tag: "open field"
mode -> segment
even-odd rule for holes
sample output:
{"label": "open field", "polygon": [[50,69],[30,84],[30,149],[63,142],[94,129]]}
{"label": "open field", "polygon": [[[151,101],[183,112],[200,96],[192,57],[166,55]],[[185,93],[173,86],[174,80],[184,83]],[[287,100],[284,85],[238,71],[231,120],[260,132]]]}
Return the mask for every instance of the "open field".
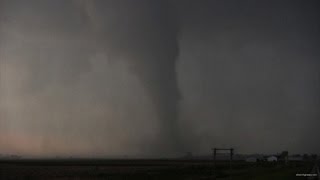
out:
{"label": "open field", "polygon": [[124,179],[233,179],[237,180],[252,179],[262,180],[267,179],[306,179],[303,177],[295,177],[295,173],[309,173],[313,165],[311,162],[306,162],[292,163],[287,166],[273,163],[254,164],[241,161],[234,161],[230,171],[229,162],[218,161],[215,168],[212,160],[186,160],[164,159],[156,159],[114,160],[88,159],[73,159],[59,160],[55,159],[39,160],[0,160],[0,179],[16,180],[29,179],[45,179],[52,180],[79,179],[109,179],[113,180]]}

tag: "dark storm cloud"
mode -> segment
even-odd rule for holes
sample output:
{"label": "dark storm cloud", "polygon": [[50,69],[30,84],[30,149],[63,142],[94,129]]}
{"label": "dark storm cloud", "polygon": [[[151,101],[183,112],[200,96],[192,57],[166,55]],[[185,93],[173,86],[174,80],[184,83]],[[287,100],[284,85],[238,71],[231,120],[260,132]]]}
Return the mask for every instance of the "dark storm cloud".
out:
{"label": "dark storm cloud", "polygon": [[[145,149],[151,152],[176,152],[179,145],[176,123],[177,118],[178,92],[175,69],[176,59],[178,54],[177,29],[172,9],[168,2],[162,1],[142,1],[138,4],[128,1],[72,1],[72,3],[61,1],[50,2],[40,1],[16,2],[8,1],[4,3],[7,10],[6,16],[9,18],[4,23],[4,33],[3,38],[7,43],[4,54],[10,56],[4,61],[14,69],[12,73],[16,73],[18,65],[29,75],[21,81],[26,83],[19,87],[21,94],[34,95],[36,99],[40,99],[42,93],[45,97],[43,101],[48,101],[49,107],[40,111],[51,117],[51,113],[46,111],[57,111],[58,116],[64,116],[58,120],[65,126],[72,124],[70,119],[80,119],[74,121],[76,127],[82,128],[84,121],[76,115],[67,115],[73,113],[73,108],[79,108],[77,103],[87,103],[87,95],[95,96],[96,101],[103,101],[98,103],[105,103],[120,102],[121,106],[130,103],[130,98],[122,100],[121,98],[110,100],[104,99],[105,93],[100,90],[113,84],[107,81],[96,82],[88,91],[86,96],[78,86],[92,84],[83,79],[88,76],[94,79],[98,74],[93,74],[95,63],[101,63],[106,66],[111,66],[121,61],[129,66],[126,71],[130,72],[138,78],[145,92],[153,104],[156,114],[150,119],[159,119],[161,131],[154,130],[154,133],[159,133],[152,146]],[[71,105],[67,110],[62,110],[55,105],[61,103]],[[20,40],[20,45],[14,49],[20,53],[14,56],[11,48],[17,45]],[[125,115],[128,124],[132,124],[130,115]],[[46,98],[56,97],[52,103],[54,107],[50,107],[51,101]],[[130,114],[130,110],[122,110],[121,113]],[[10,89],[10,85],[15,83],[9,83],[6,87]],[[101,71],[107,76],[106,69]],[[128,93],[136,94],[128,89]],[[112,63],[106,65],[104,61]],[[143,106],[146,110],[151,108]],[[93,95],[97,91],[101,92]]]}
{"label": "dark storm cloud", "polygon": [[[95,0],[89,1],[0,0],[0,92],[1,134],[0,143],[3,152],[12,151],[25,154],[50,155],[54,154],[103,155],[166,155],[191,151],[198,153],[208,153],[211,147],[226,146],[233,146],[240,152],[274,152],[286,149],[292,152],[315,152],[320,150],[319,144],[310,140],[318,136],[320,98],[319,94],[320,44],[319,5],[318,1],[178,1],[149,1],[145,0],[133,1],[126,0],[116,1]],[[29,140],[30,145],[22,143]]]}
{"label": "dark storm cloud", "polygon": [[310,138],[319,136],[315,127],[319,125],[319,44],[319,3],[315,1],[304,2],[300,1],[204,1],[200,3],[195,2],[184,6],[183,13],[183,31],[181,47],[182,51],[181,60],[181,83],[186,103],[182,103],[187,107],[185,118],[198,123],[192,126],[196,135],[188,137],[198,142],[200,138],[203,142],[202,146],[208,149],[212,146],[237,146],[239,151],[279,151],[283,149],[299,152],[307,151],[312,152],[319,151],[319,144],[310,142]]}
{"label": "dark storm cloud", "polygon": [[[112,58],[120,57],[124,57],[127,61],[133,74],[139,78],[155,106],[157,110],[157,115],[161,122],[163,131],[158,141],[163,141],[156,147],[158,152],[160,148],[167,149],[169,147],[174,151],[181,150],[177,126],[177,109],[179,97],[176,75],[176,61],[178,54],[178,25],[176,20],[177,16],[173,10],[173,4],[167,1],[142,1],[138,3],[131,1],[121,1],[117,2],[105,1],[89,2],[81,1],[77,1],[84,14],[85,19],[94,32],[98,48],[108,52]],[[104,16],[110,16],[113,18],[105,20]],[[105,6],[99,6],[100,3]]]}

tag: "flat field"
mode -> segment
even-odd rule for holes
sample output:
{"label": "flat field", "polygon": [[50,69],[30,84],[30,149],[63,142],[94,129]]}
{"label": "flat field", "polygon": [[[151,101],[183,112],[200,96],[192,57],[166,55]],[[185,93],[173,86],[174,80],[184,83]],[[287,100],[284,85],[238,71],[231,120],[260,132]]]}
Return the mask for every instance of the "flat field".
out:
{"label": "flat field", "polygon": [[247,163],[243,161],[234,161],[230,169],[229,161],[221,161],[217,162],[215,167],[212,160],[192,160],[170,159],[134,159],[130,160],[112,159],[28,159],[21,159],[17,160],[0,160],[0,179],[9,180],[43,180],[91,179],[99,180],[104,179],[116,180],[129,179],[214,179],[230,179],[241,180],[248,179],[261,180],[270,179],[274,180],[281,179],[306,179],[303,177],[296,177],[296,173],[309,173],[313,165],[311,162],[295,162],[285,166],[280,163]]}

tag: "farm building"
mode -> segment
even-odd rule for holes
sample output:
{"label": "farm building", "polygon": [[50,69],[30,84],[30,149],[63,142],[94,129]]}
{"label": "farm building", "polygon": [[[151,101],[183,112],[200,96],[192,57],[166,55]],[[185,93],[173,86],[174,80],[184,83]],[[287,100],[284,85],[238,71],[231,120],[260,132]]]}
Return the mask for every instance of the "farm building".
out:
{"label": "farm building", "polygon": [[268,162],[274,162],[278,161],[278,158],[275,156],[269,156],[267,159]]}

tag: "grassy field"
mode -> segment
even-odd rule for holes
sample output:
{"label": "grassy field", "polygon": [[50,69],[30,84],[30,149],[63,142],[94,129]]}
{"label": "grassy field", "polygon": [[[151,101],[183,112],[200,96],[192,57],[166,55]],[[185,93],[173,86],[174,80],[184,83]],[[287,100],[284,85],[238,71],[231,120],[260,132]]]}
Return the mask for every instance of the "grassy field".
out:
{"label": "grassy field", "polygon": [[305,179],[302,177],[296,177],[295,173],[309,173],[312,167],[313,163],[292,163],[287,166],[272,163],[254,164],[238,161],[234,162],[230,171],[229,162],[217,162],[216,167],[213,166],[212,160],[83,160],[30,160],[0,161],[0,179],[9,179],[13,180],[28,179],[46,179],[50,180],[81,179],[109,179],[113,180],[120,179],[183,179],[187,180],[196,179],[220,179],[249,180],[263,180],[270,179],[275,180],[279,179],[283,180],[290,179]]}
{"label": "grassy field", "polygon": [[296,174],[305,174],[309,173],[313,165],[312,163],[299,163],[298,165],[296,164],[290,164],[286,166],[282,165],[261,166],[257,165],[232,171],[233,172],[227,172],[225,173],[230,175],[229,177],[221,178],[219,179],[223,179],[244,180],[284,180],[303,179],[307,179],[303,177],[296,177]]}

